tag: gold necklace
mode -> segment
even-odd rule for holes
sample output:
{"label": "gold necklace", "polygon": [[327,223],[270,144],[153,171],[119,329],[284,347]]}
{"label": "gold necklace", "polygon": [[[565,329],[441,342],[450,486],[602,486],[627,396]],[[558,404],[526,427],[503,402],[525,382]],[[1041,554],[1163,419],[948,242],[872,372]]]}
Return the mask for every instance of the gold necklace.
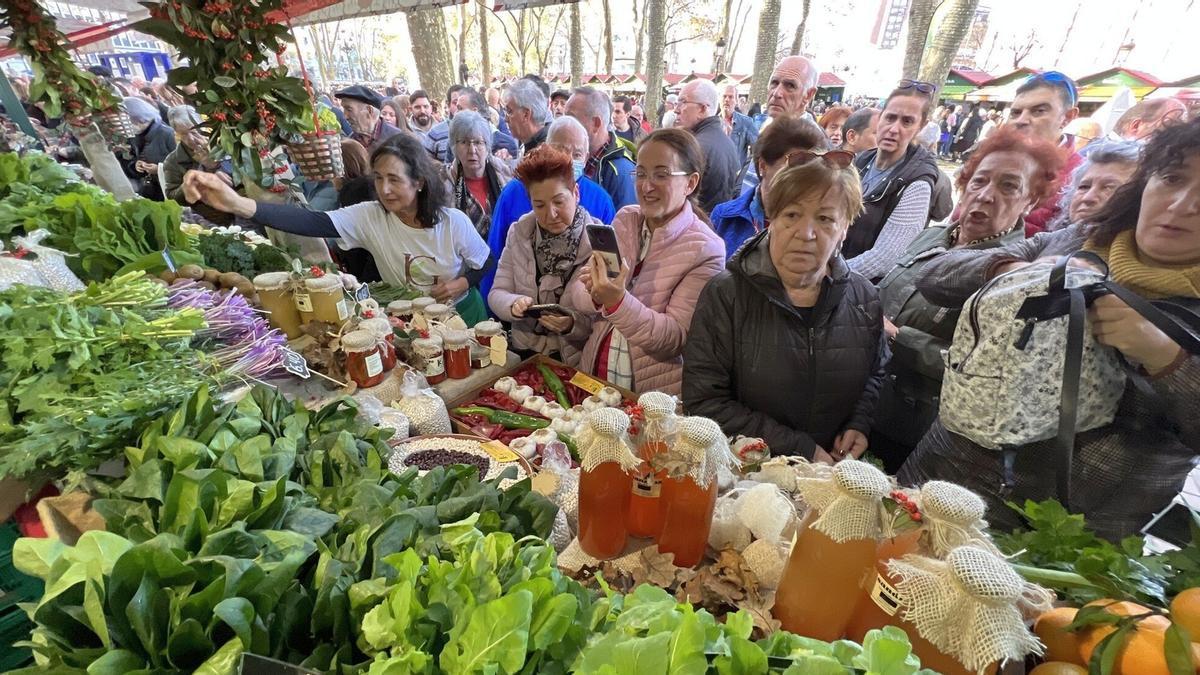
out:
{"label": "gold necklace", "polygon": [[[964,246],[968,246],[998,239],[1010,234],[1023,224],[1021,220],[1006,230],[971,241],[965,243]],[[950,231],[950,240],[951,244],[950,248],[957,246],[959,236],[961,231],[959,223],[955,223]]]}

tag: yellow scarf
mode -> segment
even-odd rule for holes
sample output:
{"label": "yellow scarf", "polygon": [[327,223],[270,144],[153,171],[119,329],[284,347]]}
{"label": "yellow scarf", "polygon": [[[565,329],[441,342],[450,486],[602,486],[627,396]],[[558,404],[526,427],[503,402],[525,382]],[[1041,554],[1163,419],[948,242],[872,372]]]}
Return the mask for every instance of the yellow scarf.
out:
{"label": "yellow scarf", "polygon": [[1170,297],[1200,298],[1200,265],[1180,266],[1152,266],[1142,261],[1137,253],[1134,230],[1119,233],[1107,250],[1099,246],[1089,239],[1085,245],[1084,250],[1096,253],[1108,262],[1111,279],[1147,299],[1158,299]]}

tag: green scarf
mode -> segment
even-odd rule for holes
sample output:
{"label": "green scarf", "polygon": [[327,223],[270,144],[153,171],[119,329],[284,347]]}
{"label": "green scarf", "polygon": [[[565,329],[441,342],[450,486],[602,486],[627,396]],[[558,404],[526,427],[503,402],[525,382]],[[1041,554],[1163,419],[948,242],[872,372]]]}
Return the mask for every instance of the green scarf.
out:
{"label": "green scarf", "polygon": [[1084,250],[1096,253],[1107,262],[1111,278],[1116,282],[1150,300],[1171,297],[1200,298],[1200,265],[1158,266],[1148,264],[1142,261],[1137,252],[1134,229],[1119,233],[1108,248],[1102,248],[1090,240],[1084,245]]}

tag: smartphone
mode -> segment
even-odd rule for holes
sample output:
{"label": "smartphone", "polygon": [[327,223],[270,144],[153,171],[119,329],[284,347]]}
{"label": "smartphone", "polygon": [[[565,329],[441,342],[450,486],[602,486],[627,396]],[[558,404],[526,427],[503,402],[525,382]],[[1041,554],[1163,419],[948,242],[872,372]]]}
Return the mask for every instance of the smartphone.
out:
{"label": "smartphone", "polygon": [[601,225],[587,225],[587,232],[592,250],[597,253],[604,259],[608,269],[608,278],[615,278],[619,276],[621,257],[615,231],[612,227]]}
{"label": "smartphone", "polygon": [[1200,514],[1178,501],[1173,501],[1169,506],[1157,514],[1147,526],[1143,528],[1142,533],[1152,536],[1178,547],[1186,547],[1192,540],[1193,533],[1196,527],[1200,525]]}
{"label": "smartphone", "polygon": [[569,312],[559,304],[538,304],[532,305],[525,310],[524,317],[537,319],[544,315],[563,316],[569,316]]}

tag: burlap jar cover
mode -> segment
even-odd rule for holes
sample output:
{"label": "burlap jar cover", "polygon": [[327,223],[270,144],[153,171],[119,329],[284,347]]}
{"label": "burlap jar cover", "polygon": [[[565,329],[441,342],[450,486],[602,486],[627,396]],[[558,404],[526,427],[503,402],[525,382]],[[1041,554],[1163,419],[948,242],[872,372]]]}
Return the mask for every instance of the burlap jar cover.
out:
{"label": "burlap jar cover", "polygon": [[630,421],[629,415],[615,408],[602,408],[589,413],[579,430],[576,439],[581,461],[581,470],[589,473],[605,462],[617,462],[624,471],[633,471],[641,461],[635,456],[628,432]]}
{"label": "burlap jar cover", "polygon": [[676,445],[668,454],[673,455],[686,466],[686,475],[702,488],[708,488],[723,468],[727,470],[736,465],[737,461],[729,447],[728,440],[718,424],[713,420],[701,417],[685,417],[678,421],[679,435]]}
{"label": "burlap jar cover", "polygon": [[892,491],[891,483],[885,474],[870,464],[855,460],[843,460],[834,466],[831,472],[818,471],[811,477],[797,478],[797,489],[806,504],[820,513],[809,525],[838,543],[862,539],[874,539],[891,535],[888,516],[882,500]]}
{"label": "burlap jar cover", "polygon": [[969,545],[956,548],[949,552],[944,561],[912,555],[888,563],[889,574],[898,580],[895,585],[903,619],[913,624],[921,636],[945,654],[956,659],[970,670],[983,673],[993,664],[1001,664],[1009,660],[1021,660],[1029,653],[1042,654],[1042,643],[1026,629],[1023,613],[1047,611],[1054,596],[1048,591],[1021,578],[1002,557],[976,546]]}
{"label": "burlap jar cover", "polygon": [[983,519],[986,509],[984,501],[976,494],[959,485],[943,481],[929,481],[921,487],[918,497],[927,550],[933,557],[944,558],[952,549],[969,544],[997,553],[998,552],[986,531],[987,523]]}
{"label": "burlap jar cover", "polygon": [[661,392],[646,392],[639,396],[637,403],[642,410],[645,417],[638,439],[640,443],[659,441],[669,442],[678,432],[676,412],[678,401],[674,396]]}

